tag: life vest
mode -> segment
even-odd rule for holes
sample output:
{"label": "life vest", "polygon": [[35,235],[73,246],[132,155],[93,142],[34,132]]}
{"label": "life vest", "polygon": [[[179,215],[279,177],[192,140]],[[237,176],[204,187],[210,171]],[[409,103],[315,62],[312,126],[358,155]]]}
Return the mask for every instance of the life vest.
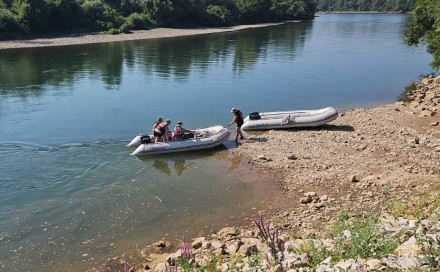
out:
{"label": "life vest", "polygon": [[165,122],[163,122],[159,124],[155,127],[156,132],[157,131],[158,132],[165,133],[166,129],[166,126],[169,125]]}
{"label": "life vest", "polygon": [[174,130],[174,137],[177,138],[183,138],[184,134],[184,131],[181,126],[176,126]]}
{"label": "life vest", "polygon": [[154,129],[160,124],[162,123],[160,122],[158,122],[156,121],[153,126],[153,130]]}

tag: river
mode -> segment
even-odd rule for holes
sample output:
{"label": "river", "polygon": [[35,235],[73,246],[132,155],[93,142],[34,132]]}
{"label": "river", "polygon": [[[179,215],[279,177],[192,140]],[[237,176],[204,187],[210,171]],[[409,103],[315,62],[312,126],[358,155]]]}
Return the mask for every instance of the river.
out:
{"label": "river", "polygon": [[229,110],[235,106],[244,112],[318,108],[332,105],[340,111],[355,108],[394,102],[407,84],[430,72],[429,63],[431,59],[424,47],[411,48],[404,45],[403,36],[409,17],[403,14],[321,14],[312,21],[210,35],[51,48],[0,50],[0,269],[6,271],[82,271],[100,265],[108,258],[132,252],[160,239],[174,239],[182,234],[193,235],[206,234],[223,226],[244,224],[261,210],[272,206],[279,193],[271,178],[246,167],[238,158],[231,158],[227,149],[235,147],[229,140],[223,148],[193,153],[139,158],[129,155],[132,150],[124,145],[139,133],[149,131],[157,116],[171,119],[174,125],[180,119],[189,129],[217,124],[225,125],[233,118]]}

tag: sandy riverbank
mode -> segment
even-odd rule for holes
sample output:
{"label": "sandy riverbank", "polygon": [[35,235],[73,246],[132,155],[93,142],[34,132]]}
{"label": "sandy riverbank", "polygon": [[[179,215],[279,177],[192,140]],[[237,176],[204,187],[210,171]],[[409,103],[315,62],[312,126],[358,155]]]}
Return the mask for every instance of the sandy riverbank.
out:
{"label": "sandy riverbank", "polygon": [[148,30],[144,30],[134,31],[130,34],[123,34],[113,35],[105,33],[93,33],[73,35],[49,38],[40,38],[25,40],[0,41],[0,49],[25,48],[60,46],[88,44],[124,41],[139,40],[176,37],[195,35],[211,34],[215,33],[239,31],[240,30],[265,27],[279,25],[289,23],[294,23],[300,21],[287,21],[283,22],[249,25],[242,25],[229,27],[213,28],[182,29],[166,28],[159,28]]}

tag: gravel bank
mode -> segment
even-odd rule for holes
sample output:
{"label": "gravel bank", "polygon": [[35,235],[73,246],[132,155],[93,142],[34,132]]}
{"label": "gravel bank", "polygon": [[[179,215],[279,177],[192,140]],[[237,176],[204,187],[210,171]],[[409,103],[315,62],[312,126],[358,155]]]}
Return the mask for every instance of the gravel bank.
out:
{"label": "gravel bank", "polygon": [[[430,270],[426,261],[429,256],[423,249],[425,245],[420,244],[421,237],[430,240],[435,250],[440,247],[439,203],[440,169],[440,76],[427,78],[418,83],[416,89],[408,93],[409,101],[365,109],[354,109],[342,114],[332,123],[320,128],[312,129],[273,130],[258,134],[249,134],[239,147],[231,151],[233,156],[240,156],[252,167],[271,173],[280,180],[285,190],[282,208],[274,214],[268,214],[268,222],[281,227],[285,246],[283,255],[286,267],[272,266],[268,271],[365,271],[387,269],[413,269]],[[305,249],[310,242],[320,244],[329,250],[335,246],[335,241],[325,238],[315,239],[331,226],[341,211],[361,211],[366,207],[379,207],[399,203],[400,207],[408,207],[400,212],[404,214],[420,204],[419,199],[424,199],[425,218],[417,218],[409,212],[405,217],[396,217],[385,213],[378,216],[378,237],[398,237],[398,243],[392,254],[364,259],[343,259],[336,263],[329,257],[316,264],[312,262],[317,257]],[[251,263],[256,261],[250,255],[252,250],[258,250],[262,256],[271,251],[259,235],[255,225],[250,222],[249,227],[241,228],[227,227],[207,237],[199,237],[188,243],[190,265],[205,266],[214,262],[216,271],[251,271]],[[112,271],[110,267],[122,270],[126,264],[133,271],[166,271],[183,255],[181,250],[172,253],[176,246],[167,241],[161,241],[141,251],[140,262],[131,262],[125,258],[112,258],[100,271]],[[348,241],[351,234],[343,231]],[[434,203],[435,211],[427,206]],[[261,265],[266,262],[260,259]]]}
{"label": "gravel bank", "polygon": [[[275,222],[297,236],[298,232],[312,232],[325,222],[330,221],[339,211],[356,206],[360,203],[378,202],[369,188],[374,184],[381,184],[389,189],[389,201],[407,201],[415,192],[427,190],[430,186],[439,182],[440,166],[440,77],[424,79],[413,92],[408,93],[413,102],[403,102],[366,109],[354,109],[342,114],[333,122],[320,128],[303,130],[272,130],[259,135],[249,134],[247,139],[238,148],[233,151],[233,155],[245,157],[251,165],[271,171],[282,180],[286,191],[285,195],[292,207],[275,214]],[[317,195],[311,198],[303,194],[307,192],[313,192]]]}
{"label": "gravel bank", "polygon": [[25,48],[39,47],[62,46],[87,44],[111,42],[137,40],[164,38],[197,35],[237,31],[247,29],[273,26],[282,24],[300,22],[298,21],[286,21],[284,22],[249,25],[242,25],[230,27],[212,28],[185,29],[163,28],[159,28],[148,30],[133,31],[131,34],[122,34],[114,35],[103,33],[97,33],[81,34],[49,38],[42,38],[23,40],[0,41],[0,49]]}

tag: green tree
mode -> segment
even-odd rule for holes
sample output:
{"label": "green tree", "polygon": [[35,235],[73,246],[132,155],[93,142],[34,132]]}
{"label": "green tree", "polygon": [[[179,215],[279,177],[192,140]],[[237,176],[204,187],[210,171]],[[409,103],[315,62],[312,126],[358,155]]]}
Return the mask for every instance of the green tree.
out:
{"label": "green tree", "polygon": [[13,13],[11,11],[4,8],[0,8],[0,33],[4,33],[2,34],[6,36],[13,34],[11,33],[18,33],[22,32],[22,29],[20,24],[17,20]]}
{"label": "green tree", "polygon": [[426,44],[428,52],[432,55],[434,59],[431,65],[435,70],[440,70],[440,0],[417,0],[415,8],[412,13],[412,19],[409,27],[405,34],[405,42],[409,45],[416,46],[420,43]]}
{"label": "green tree", "polygon": [[227,26],[231,24],[232,24],[233,19],[231,13],[225,6],[213,5],[209,5],[207,8],[207,16],[208,24],[211,26]]}
{"label": "green tree", "polygon": [[267,21],[272,16],[268,12],[272,4],[270,0],[237,0],[236,5],[239,12],[239,23],[250,23],[263,22]]}
{"label": "green tree", "polygon": [[313,18],[316,8],[316,3],[312,0],[272,0],[272,5],[271,10],[274,15],[276,20],[304,19],[309,19]]}

